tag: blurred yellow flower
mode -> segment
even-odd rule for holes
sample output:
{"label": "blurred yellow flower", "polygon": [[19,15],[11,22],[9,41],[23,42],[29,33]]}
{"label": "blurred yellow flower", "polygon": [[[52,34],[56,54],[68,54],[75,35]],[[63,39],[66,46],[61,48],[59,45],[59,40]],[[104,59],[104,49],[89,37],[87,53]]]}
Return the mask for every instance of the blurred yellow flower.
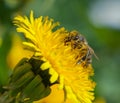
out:
{"label": "blurred yellow flower", "polygon": [[[68,32],[63,27],[58,29],[54,28],[56,27],[60,24],[58,22],[56,23],[53,22],[53,19],[49,19],[48,17],[44,17],[40,16],[39,18],[35,18],[34,20],[33,12],[31,11],[30,17],[30,21],[25,15],[24,17],[20,16],[16,16],[14,19],[14,23],[17,27],[18,25],[17,31],[20,32],[24,33],[25,39],[26,37],[28,41],[22,43],[30,50],[33,51],[35,56],[39,56],[41,61],[42,59],[44,62],[41,66],[40,68],[43,70],[49,69],[49,74],[51,75],[50,80],[51,83],[55,83],[57,81],[58,83],[57,88],[64,90],[64,101],[65,103],[68,98],[71,102],[72,103],[92,103],[92,101],[94,98],[94,92],[95,84],[90,78],[90,76],[93,76],[93,69],[90,64],[87,68],[85,68],[80,64],[76,64],[77,60],[75,58],[77,55],[79,51],[77,51],[71,50],[71,46],[65,46],[64,44],[64,40],[67,35],[68,37]],[[54,98],[53,96],[53,100],[57,97],[56,94]],[[49,103],[49,101],[46,100],[47,103]],[[49,97],[48,95],[48,97],[47,100]]]}
{"label": "blurred yellow flower", "polygon": [[94,102],[95,103],[106,103],[105,99],[102,97],[97,97]]}
{"label": "blurred yellow flower", "polygon": [[12,42],[12,46],[8,54],[7,59],[7,63],[10,68],[13,69],[16,65],[21,59],[27,57],[25,58],[30,58],[33,54],[31,51],[25,50],[22,44],[22,41],[18,35],[13,35]]}

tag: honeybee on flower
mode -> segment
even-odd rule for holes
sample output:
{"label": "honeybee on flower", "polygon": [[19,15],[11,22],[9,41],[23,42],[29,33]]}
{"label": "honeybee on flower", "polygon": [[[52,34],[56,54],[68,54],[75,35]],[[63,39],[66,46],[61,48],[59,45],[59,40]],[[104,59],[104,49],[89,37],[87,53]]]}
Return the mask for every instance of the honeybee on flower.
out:
{"label": "honeybee on flower", "polygon": [[75,59],[78,59],[77,64],[81,64],[82,63],[84,67],[86,67],[90,64],[92,63],[92,55],[94,55],[97,60],[98,58],[94,52],[94,50],[89,46],[87,41],[84,36],[80,34],[80,33],[76,31],[71,31],[73,32],[69,32],[68,36],[66,36],[64,40],[65,46],[66,46],[70,45],[73,51],[74,50],[76,49],[79,50],[79,53]]}

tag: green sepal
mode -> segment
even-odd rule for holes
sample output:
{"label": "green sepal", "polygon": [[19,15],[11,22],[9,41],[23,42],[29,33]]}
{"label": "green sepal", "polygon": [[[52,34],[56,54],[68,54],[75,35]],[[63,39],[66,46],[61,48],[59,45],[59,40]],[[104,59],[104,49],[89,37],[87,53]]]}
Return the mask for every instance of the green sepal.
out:
{"label": "green sepal", "polygon": [[24,64],[19,66],[14,69],[14,72],[11,77],[11,81],[9,82],[15,82],[19,79],[24,75],[25,75],[25,73],[29,72],[31,70],[32,66],[28,63],[24,63]]}
{"label": "green sepal", "polygon": [[[34,100],[39,99],[41,98],[40,94],[41,95],[43,91],[44,93],[45,88],[46,89],[43,83],[42,84],[42,80],[40,76],[38,75],[24,88],[23,92],[24,96],[24,98],[31,98],[32,100],[36,99]],[[31,93],[31,91],[32,91],[32,92]]]}
{"label": "green sepal", "polygon": [[24,85],[24,87],[34,78],[34,74],[30,71],[28,71],[28,72],[22,75],[21,78],[20,78],[16,81],[12,83],[11,84],[10,86],[14,89],[23,87]]}
{"label": "green sepal", "polygon": [[50,87],[50,83],[46,81],[48,81],[50,76],[49,72],[45,71],[43,71],[40,69],[40,65],[44,62],[41,61],[37,58],[31,57],[33,58],[28,59],[26,58],[21,60],[14,69],[12,75],[10,77],[9,83],[7,87],[6,85],[6,91],[0,96],[0,103],[2,103],[1,101],[3,101],[3,103],[31,103],[34,101],[41,99],[49,95],[51,90]]}

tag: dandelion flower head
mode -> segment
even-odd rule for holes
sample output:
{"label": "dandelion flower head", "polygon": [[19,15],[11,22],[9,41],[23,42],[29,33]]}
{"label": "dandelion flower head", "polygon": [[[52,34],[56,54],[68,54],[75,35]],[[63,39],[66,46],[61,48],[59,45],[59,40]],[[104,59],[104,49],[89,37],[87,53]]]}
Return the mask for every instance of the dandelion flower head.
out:
{"label": "dandelion flower head", "polygon": [[25,16],[23,17],[19,15],[14,18],[14,23],[17,27],[17,31],[20,32],[22,32],[27,39],[28,40],[22,43],[30,50],[33,51],[35,56],[39,56],[40,57],[39,59],[45,62],[39,67],[43,70],[49,69],[49,74],[51,75],[50,80],[51,83],[53,83],[57,81],[59,85],[58,88],[60,89],[64,89],[65,94],[65,98],[71,99],[70,100],[74,103],[92,103],[92,101],[94,98],[94,92],[95,84],[91,79],[90,77],[93,76],[93,69],[91,65],[90,65],[86,68],[84,68],[81,64],[77,64],[76,56],[77,55],[79,51],[77,50],[71,50],[71,46],[70,45],[66,46],[64,45],[64,41],[65,37],[69,35],[67,30],[64,27],[58,28],[59,24],[60,23],[56,22],[54,23],[53,19],[49,19],[48,17],[43,17],[41,16],[37,18],[34,18],[33,13],[33,11],[31,11],[30,15],[30,19],[27,19],[29,18]]}

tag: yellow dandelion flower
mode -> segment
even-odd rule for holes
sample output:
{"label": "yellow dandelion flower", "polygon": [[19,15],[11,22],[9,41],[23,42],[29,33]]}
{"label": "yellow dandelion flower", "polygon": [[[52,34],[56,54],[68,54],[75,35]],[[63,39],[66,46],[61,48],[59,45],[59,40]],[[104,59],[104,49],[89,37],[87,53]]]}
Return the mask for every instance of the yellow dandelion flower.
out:
{"label": "yellow dandelion flower", "polygon": [[94,92],[95,83],[90,79],[90,75],[91,76],[94,74],[91,65],[87,66],[87,68],[84,68],[82,64],[75,63],[77,62],[77,61],[76,57],[79,52],[81,52],[76,49],[75,50],[71,50],[71,46],[65,46],[64,41],[65,37],[69,35],[69,34],[65,28],[56,28],[59,24],[58,22],[56,23],[53,22],[53,19],[49,19],[48,17],[44,17],[40,16],[39,18],[34,18],[33,13],[33,11],[32,10],[30,14],[30,18],[29,20],[26,16],[24,17],[20,16],[16,16],[14,19],[14,24],[19,27],[17,29],[18,32],[22,32],[27,39],[28,41],[22,43],[28,48],[28,49],[33,51],[35,56],[39,56],[41,61],[42,59],[44,62],[41,66],[40,68],[43,70],[49,69],[49,74],[51,75],[50,80],[51,83],[53,83],[57,81],[59,84],[58,88],[61,89],[65,90],[64,91],[65,98],[67,98],[73,102],[71,103],[92,103],[92,101],[94,98]]}

